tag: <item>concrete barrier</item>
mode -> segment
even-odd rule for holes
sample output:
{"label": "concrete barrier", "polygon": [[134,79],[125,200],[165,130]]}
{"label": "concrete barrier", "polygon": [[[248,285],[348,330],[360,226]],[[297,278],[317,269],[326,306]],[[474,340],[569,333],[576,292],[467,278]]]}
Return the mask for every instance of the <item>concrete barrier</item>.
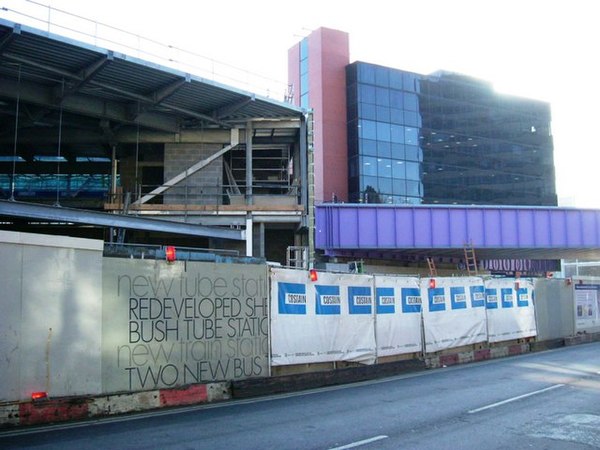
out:
{"label": "concrete barrier", "polygon": [[229,382],[217,382],[200,385],[193,385],[175,389],[163,389],[131,393],[124,393],[92,397],[66,397],[0,404],[0,428],[37,425],[84,420],[94,418],[163,408],[216,402],[231,399],[231,391]]}

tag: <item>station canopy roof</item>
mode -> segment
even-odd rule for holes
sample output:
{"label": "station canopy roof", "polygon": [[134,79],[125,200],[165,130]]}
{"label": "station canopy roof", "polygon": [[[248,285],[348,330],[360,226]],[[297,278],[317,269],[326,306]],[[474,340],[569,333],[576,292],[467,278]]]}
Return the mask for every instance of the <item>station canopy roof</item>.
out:
{"label": "station canopy roof", "polygon": [[[0,19],[0,113],[4,118],[0,155],[13,154],[10,142],[14,137],[14,121],[18,98],[20,105],[18,142],[29,139],[38,143],[45,138],[45,129],[49,140],[60,120],[64,129],[64,140],[71,138],[83,144],[85,140],[114,141],[122,130],[138,128],[147,133],[175,133],[213,128],[230,129],[251,120],[282,121],[301,118],[303,110],[288,103],[261,96],[207,79],[127,55]],[[277,126],[270,134],[280,133],[289,135],[298,131]],[[21,132],[22,127],[28,127],[36,129],[35,136]],[[68,130],[78,130],[79,138],[75,136]],[[83,151],[85,145],[78,145],[78,151]]]}

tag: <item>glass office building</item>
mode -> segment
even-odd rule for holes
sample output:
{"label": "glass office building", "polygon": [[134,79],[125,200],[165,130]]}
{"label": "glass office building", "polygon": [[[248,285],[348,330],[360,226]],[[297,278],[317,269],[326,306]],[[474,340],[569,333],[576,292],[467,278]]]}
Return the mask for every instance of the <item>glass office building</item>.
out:
{"label": "glass office building", "polygon": [[544,102],[497,94],[488,83],[461,75],[445,72],[423,75],[356,61],[346,67],[348,142],[349,202],[404,204],[447,204],[536,205],[553,206],[557,204],[553,157],[553,145],[550,127],[550,105]]}

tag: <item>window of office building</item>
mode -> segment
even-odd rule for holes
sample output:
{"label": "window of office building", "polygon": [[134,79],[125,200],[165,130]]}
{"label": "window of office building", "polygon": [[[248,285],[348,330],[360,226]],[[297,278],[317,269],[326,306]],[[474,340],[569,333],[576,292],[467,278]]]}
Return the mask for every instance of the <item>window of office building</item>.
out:
{"label": "window of office building", "polygon": [[460,75],[442,72],[426,76],[359,62],[347,66],[348,96],[356,100],[348,105],[348,134],[357,136],[349,145],[349,154],[359,156],[361,163],[355,164],[353,181],[349,184],[351,201],[388,203],[556,205],[552,138],[550,128],[550,108],[546,103],[498,94],[485,82]]}
{"label": "window of office building", "polygon": [[309,108],[309,102],[308,95],[309,89],[308,60],[308,39],[303,39],[300,43],[300,106],[304,108]]}

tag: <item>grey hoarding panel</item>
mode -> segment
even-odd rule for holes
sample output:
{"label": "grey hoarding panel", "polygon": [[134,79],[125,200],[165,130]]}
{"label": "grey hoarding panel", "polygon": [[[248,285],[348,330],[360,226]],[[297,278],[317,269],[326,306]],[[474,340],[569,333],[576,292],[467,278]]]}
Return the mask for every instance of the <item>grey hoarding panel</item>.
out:
{"label": "grey hoarding panel", "polygon": [[194,383],[267,376],[269,371],[268,350],[268,286],[266,265],[244,265],[195,262],[174,262],[105,258],[103,284],[103,330],[102,379],[104,392],[131,391],[171,387]]}
{"label": "grey hoarding panel", "polygon": [[537,279],[535,282],[535,299],[536,319],[538,331],[537,341],[542,341],[567,337],[575,334],[573,313],[574,309],[572,288],[565,279]]}
{"label": "grey hoarding panel", "polygon": [[[81,240],[73,241],[73,247],[69,247],[69,238],[63,237],[57,240],[62,244],[46,245],[53,237],[39,235],[29,240],[30,235],[13,233],[9,235],[3,234],[0,244],[1,273],[0,278],[0,304],[2,311],[0,318],[0,354],[7,363],[0,365],[0,401],[11,401],[27,399],[34,392],[45,391],[51,396],[89,395],[100,393],[101,383],[100,349],[101,339],[101,270],[102,250],[81,250]],[[97,248],[93,240],[90,248]]]}
{"label": "grey hoarding panel", "polygon": [[21,332],[21,290],[22,246],[0,242],[0,262],[1,266],[0,275],[0,378],[0,402],[19,399],[20,346]]}

